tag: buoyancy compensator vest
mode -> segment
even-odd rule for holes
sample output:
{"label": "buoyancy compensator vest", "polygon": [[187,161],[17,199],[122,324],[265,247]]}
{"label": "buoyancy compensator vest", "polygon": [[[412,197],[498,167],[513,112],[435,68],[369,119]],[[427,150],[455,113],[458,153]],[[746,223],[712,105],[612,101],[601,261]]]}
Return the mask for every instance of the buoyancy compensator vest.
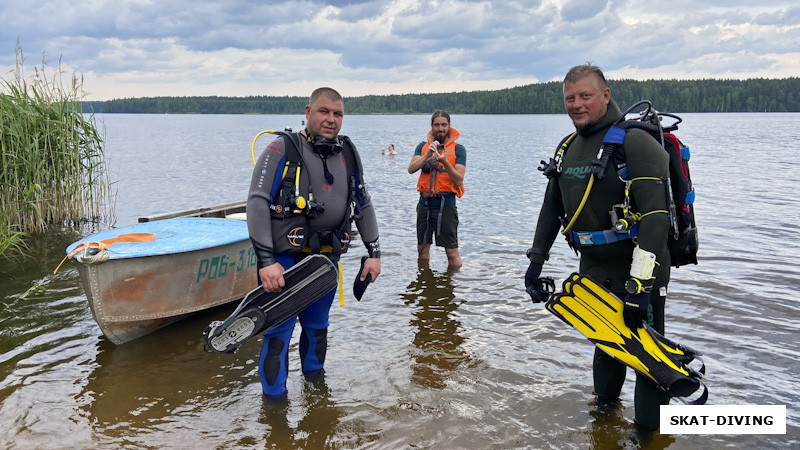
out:
{"label": "buoyancy compensator vest", "polygon": [[[689,148],[680,141],[672,132],[678,129],[681,118],[669,113],[660,113],[654,109],[649,101],[643,100],[628,108],[617,122],[609,128],[603,140],[602,151],[592,163],[592,174],[600,180],[604,177],[607,165],[611,161],[622,181],[628,182],[627,169],[623,144],[626,132],[632,128],[642,129],[655,138],[669,155],[669,177],[665,184],[665,192],[670,220],[668,247],[672,266],[677,267],[689,264],[697,264],[697,254],[699,242],[693,206],[695,195],[688,164],[690,156]],[[641,216],[624,208],[628,205],[624,204],[620,211],[611,211],[614,229],[595,232],[599,235],[595,242],[610,243],[624,232],[631,237],[635,236]],[[563,139],[559,145],[553,158],[548,162],[542,161],[540,169],[549,179],[558,178],[561,172],[561,163],[574,134]],[[642,105],[647,105],[647,109],[639,114],[639,118],[626,121],[626,115]],[[665,127],[662,123],[664,117],[673,118],[675,122]],[[562,224],[566,222],[562,217]]]}
{"label": "buoyancy compensator vest", "polygon": [[[313,253],[328,253],[337,258],[348,249],[352,233],[352,224],[359,214],[359,208],[366,200],[366,193],[360,165],[355,153],[355,147],[349,137],[341,136],[318,143],[322,147],[326,147],[325,154],[319,153],[323,159],[341,151],[347,170],[348,193],[347,208],[339,225],[331,229],[313,227],[310,222],[313,217],[325,213],[325,205],[316,201],[310,187],[310,182],[303,161],[303,142],[306,138],[299,133],[291,133],[276,131],[284,140],[285,154],[278,166],[269,195],[274,253],[298,253],[303,251]],[[332,177],[325,166],[325,175]]]}

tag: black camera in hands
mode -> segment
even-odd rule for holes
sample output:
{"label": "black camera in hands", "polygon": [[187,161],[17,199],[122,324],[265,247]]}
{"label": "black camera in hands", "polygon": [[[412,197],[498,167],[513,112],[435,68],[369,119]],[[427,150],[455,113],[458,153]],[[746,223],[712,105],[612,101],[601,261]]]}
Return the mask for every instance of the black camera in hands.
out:
{"label": "black camera in hands", "polygon": [[[425,173],[428,173],[435,170],[439,162],[435,159],[431,158],[426,161],[421,170]],[[433,141],[429,147],[429,151],[432,149],[440,153],[444,150],[444,145],[437,141]]]}
{"label": "black camera in hands", "polygon": [[431,158],[431,159],[427,160],[423,166],[421,170],[425,173],[428,173],[436,170],[438,163],[436,160]]}

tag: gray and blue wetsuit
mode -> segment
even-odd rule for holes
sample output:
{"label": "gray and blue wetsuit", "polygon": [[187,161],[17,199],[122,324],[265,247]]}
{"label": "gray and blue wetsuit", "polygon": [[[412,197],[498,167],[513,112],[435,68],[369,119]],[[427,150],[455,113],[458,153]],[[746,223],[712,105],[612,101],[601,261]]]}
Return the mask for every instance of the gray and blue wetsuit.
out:
{"label": "gray and blue wetsuit", "polygon": [[[284,237],[276,235],[276,231],[281,229],[280,219],[271,217],[270,197],[277,171],[283,171],[282,159],[286,156],[286,137],[279,137],[267,146],[256,163],[247,202],[247,217],[249,234],[258,258],[258,268],[265,267],[278,262],[286,269],[292,266],[303,255],[301,249],[286,251],[285,242],[274,242]],[[302,145],[301,190],[306,197],[311,193],[315,202],[325,205],[323,212],[307,219],[308,228],[315,230],[332,230],[340,227],[350,214],[350,186],[348,178],[350,173],[342,151],[323,159],[306,139],[301,139]],[[329,325],[329,312],[335,293],[335,289],[298,314],[302,329],[299,347],[303,373],[310,374],[318,372],[323,368],[327,345],[327,329]],[[263,345],[259,361],[259,374],[264,395],[275,397],[285,394],[289,344],[297,319],[293,318],[277,328],[265,332]],[[357,206],[358,213],[355,217],[355,222],[362,240],[372,256],[378,246],[378,228],[373,206],[364,184]],[[357,167],[361,166],[358,154],[353,147]],[[333,182],[329,184],[326,178],[326,168],[331,178]]]}

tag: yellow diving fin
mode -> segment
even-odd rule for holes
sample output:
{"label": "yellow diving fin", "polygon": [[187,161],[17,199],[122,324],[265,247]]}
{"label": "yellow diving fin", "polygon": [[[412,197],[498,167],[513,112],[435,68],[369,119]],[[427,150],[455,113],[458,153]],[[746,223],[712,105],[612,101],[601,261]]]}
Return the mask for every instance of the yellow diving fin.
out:
{"label": "yellow diving fin", "polygon": [[[623,304],[619,298],[588,277],[574,273],[563,282],[563,292],[552,294],[545,307],[558,318],[576,329],[603,351],[651,379],[663,390],[687,404],[703,404],[707,401],[708,391],[706,387],[701,381],[705,372],[705,367],[698,352],[669,340],[645,323],[643,328],[632,330],[625,325],[622,314]],[[703,366],[697,370],[688,367],[689,363],[696,360]],[[696,393],[702,386],[703,391],[697,398],[690,400],[685,399]]]}

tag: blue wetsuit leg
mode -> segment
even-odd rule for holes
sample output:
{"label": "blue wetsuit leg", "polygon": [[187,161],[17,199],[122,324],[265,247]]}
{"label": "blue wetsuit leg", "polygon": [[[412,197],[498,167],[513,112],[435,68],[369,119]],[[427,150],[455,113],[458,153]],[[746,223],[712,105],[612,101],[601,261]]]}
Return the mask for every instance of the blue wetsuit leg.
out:
{"label": "blue wetsuit leg", "polygon": [[337,289],[333,289],[324,296],[300,313],[299,317],[302,329],[299,347],[303,372],[307,374],[312,374],[320,372],[323,368],[327,349],[327,329],[329,325],[329,314]]}
{"label": "blue wetsuit leg", "polygon": [[[285,395],[288,369],[288,348],[297,319],[296,315],[280,326],[264,333],[264,340],[259,360],[259,374],[264,395],[274,397]],[[323,367],[327,348],[327,329],[329,325],[329,312],[335,296],[336,289],[334,289],[301,312],[299,316],[302,329],[299,347],[303,372],[311,374],[321,371]],[[279,254],[274,257],[286,270],[295,264],[295,255]]]}

